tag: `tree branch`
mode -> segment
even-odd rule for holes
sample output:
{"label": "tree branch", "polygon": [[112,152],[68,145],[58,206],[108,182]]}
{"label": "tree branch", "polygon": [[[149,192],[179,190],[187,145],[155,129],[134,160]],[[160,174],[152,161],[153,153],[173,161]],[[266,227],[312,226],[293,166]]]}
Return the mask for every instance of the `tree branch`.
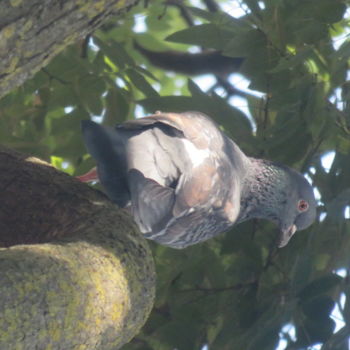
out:
{"label": "tree branch", "polygon": [[99,1],[95,0],[83,1],[53,0],[44,1],[34,0],[27,1],[19,0],[15,1],[3,0],[0,4],[0,35],[1,39],[0,48],[0,98],[32,76],[68,45],[92,32],[112,14],[121,13],[137,2],[137,0],[128,0],[124,1],[114,0],[105,0]]}
{"label": "tree branch", "polygon": [[0,228],[2,245],[12,247],[0,249],[0,334],[0,349],[14,349],[20,347],[24,349],[71,349],[82,346],[86,349],[117,349],[132,338],[136,334],[147,318],[153,304],[155,278],[153,262],[149,248],[126,211],[120,210],[101,193],[58,171],[46,163],[0,147],[0,193],[2,198],[0,208]]}

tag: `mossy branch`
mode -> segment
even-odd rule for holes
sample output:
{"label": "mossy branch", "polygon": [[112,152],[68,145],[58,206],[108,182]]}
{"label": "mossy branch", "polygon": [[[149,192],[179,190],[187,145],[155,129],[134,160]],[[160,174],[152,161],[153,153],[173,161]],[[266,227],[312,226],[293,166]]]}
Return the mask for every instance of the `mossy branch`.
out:
{"label": "mossy branch", "polygon": [[105,196],[41,161],[0,147],[0,191],[2,200],[0,205],[1,241],[6,247],[0,249],[0,338],[0,349],[116,349],[130,340],[144,323],[151,309],[154,296],[155,277],[152,257],[146,241],[141,236],[128,213],[115,207]]}
{"label": "mossy branch", "polygon": [[1,0],[0,5],[0,98],[26,80],[31,77],[67,46],[91,33],[103,23],[109,16],[121,14],[127,10],[137,2],[136,0],[80,0],[76,1],[64,0]]}

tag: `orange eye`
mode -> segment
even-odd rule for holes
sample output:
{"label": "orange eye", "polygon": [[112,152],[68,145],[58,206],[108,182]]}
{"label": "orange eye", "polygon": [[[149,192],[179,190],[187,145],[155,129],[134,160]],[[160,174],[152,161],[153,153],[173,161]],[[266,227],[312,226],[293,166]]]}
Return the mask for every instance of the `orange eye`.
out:
{"label": "orange eye", "polygon": [[304,211],[308,210],[309,206],[308,202],[304,200],[300,200],[298,203],[298,210],[301,212],[306,212]]}

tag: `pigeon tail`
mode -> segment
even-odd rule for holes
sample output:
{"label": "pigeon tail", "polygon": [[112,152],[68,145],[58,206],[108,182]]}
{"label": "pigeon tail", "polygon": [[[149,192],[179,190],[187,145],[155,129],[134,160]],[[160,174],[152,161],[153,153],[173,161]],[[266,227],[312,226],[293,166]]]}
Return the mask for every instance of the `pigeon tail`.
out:
{"label": "pigeon tail", "polygon": [[117,130],[111,129],[90,121],[84,120],[82,123],[82,130],[85,143],[89,152],[95,159],[97,163],[97,173],[99,180],[107,192],[112,201],[114,201],[119,207],[125,207],[130,201],[130,194],[128,188],[126,176],[126,172],[125,147],[122,139]]}

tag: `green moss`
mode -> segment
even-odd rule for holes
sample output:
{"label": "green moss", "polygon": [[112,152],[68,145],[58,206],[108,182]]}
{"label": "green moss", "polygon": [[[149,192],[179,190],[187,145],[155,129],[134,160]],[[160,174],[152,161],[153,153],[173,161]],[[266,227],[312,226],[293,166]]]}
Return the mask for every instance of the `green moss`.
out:
{"label": "green moss", "polygon": [[15,349],[13,350],[23,350],[24,348],[24,344],[16,344]]}
{"label": "green moss", "polygon": [[22,32],[24,32],[24,33],[28,31],[29,31],[30,27],[31,29],[33,25],[32,19],[31,21],[30,19],[26,21],[22,28]]}
{"label": "green moss", "polygon": [[10,38],[14,35],[16,28],[17,27],[13,24],[11,24],[2,29],[2,33],[5,39],[9,39]]}
{"label": "green moss", "polygon": [[16,56],[11,59],[10,64],[8,68],[6,70],[7,73],[11,73],[14,72],[17,66],[20,59],[18,56]]}
{"label": "green moss", "polygon": [[117,2],[115,6],[117,10],[121,9],[127,6],[127,1],[125,0],[121,0]]}
{"label": "green moss", "polygon": [[[111,349],[129,340],[140,328],[150,312],[154,294],[153,267],[150,252],[146,242],[132,235],[132,229],[120,227],[117,235],[111,230],[101,229],[96,239],[96,232],[84,232],[82,240],[76,239],[72,242],[18,246],[8,249],[0,249],[0,270],[6,272],[0,275],[0,286],[7,286],[0,291],[4,299],[9,301],[0,311],[5,317],[0,317],[0,348],[13,348],[23,333],[35,334],[36,347],[50,349],[49,344],[55,349],[60,344],[73,344],[78,349],[88,349],[107,340],[104,349]],[[150,283],[146,285],[144,278],[151,276]],[[43,322],[44,317],[45,328],[36,326]],[[77,338],[81,344],[76,344]],[[116,227],[114,221],[112,227]]]}
{"label": "green moss", "polygon": [[10,0],[10,3],[12,7],[17,7],[22,4],[23,1],[21,0]]}
{"label": "green moss", "polygon": [[101,0],[93,4],[94,9],[98,12],[102,12],[105,8],[106,6],[106,2],[105,0]]}

